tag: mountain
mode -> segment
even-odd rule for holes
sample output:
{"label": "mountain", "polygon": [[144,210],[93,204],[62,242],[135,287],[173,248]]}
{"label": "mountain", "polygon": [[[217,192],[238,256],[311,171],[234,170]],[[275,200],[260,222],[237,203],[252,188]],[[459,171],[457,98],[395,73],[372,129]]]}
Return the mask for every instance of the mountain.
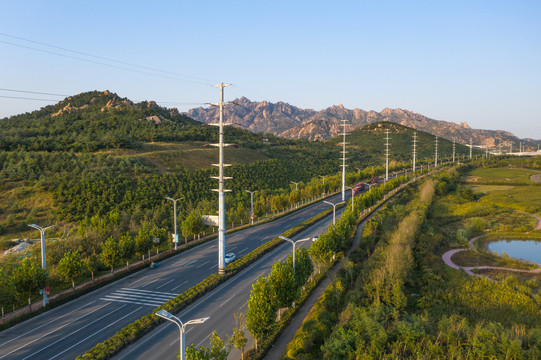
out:
{"label": "mountain", "polygon": [[[508,131],[473,129],[466,123],[457,124],[440,120],[435,120],[407,110],[385,108],[380,112],[357,109],[350,110],[341,105],[335,105],[320,111],[299,108],[283,102],[279,102],[274,104],[266,101],[258,102],[253,102],[243,97],[230,102],[224,109],[224,116],[227,121],[235,123],[254,132],[272,133],[277,136],[293,139],[325,140],[337,136],[340,132],[340,120],[345,119],[351,125],[350,129],[356,129],[368,124],[384,121],[389,121],[446,138],[450,140],[454,137],[458,143],[469,144],[471,138],[474,145],[495,147],[500,145],[507,151],[511,146],[517,151],[520,141],[524,142],[529,146],[536,148],[541,141],[530,139],[520,139]],[[216,107],[198,108],[189,110],[187,115],[196,120],[206,123],[214,123],[218,121],[219,113]]]}

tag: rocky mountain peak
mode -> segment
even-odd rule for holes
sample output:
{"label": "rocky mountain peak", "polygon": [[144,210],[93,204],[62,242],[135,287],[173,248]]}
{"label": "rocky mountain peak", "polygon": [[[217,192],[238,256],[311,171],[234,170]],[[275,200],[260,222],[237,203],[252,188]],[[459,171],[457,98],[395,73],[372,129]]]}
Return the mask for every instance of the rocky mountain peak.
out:
{"label": "rocky mountain peak", "polygon": [[[370,124],[382,121],[389,121],[430,133],[452,140],[454,138],[464,144],[469,144],[470,137],[474,139],[474,143],[480,145],[488,145],[501,144],[507,146],[512,143],[516,146],[520,140],[510,133],[503,131],[472,129],[464,121],[459,125],[455,123],[432,119],[405,109],[393,109],[386,107],[380,113],[373,110],[367,111],[360,109],[347,109],[342,104],[334,105],[320,111],[299,108],[284,102],[271,103],[267,101],[253,102],[243,96],[225,107],[226,121],[238,123],[243,127],[255,132],[271,133],[277,136],[293,139],[304,138],[312,140],[324,140],[337,136],[340,132],[340,119],[348,120],[352,130]],[[214,123],[218,121],[219,114],[217,107],[191,109],[187,115],[201,122],[208,123]]]}

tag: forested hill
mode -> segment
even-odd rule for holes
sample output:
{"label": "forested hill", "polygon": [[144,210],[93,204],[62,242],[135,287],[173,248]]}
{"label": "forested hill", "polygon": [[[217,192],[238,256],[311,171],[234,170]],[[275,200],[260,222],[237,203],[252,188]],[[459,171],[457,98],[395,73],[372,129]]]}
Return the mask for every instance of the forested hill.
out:
{"label": "forested hill", "polygon": [[[92,151],[115,148],[139,148],[142,142],[157,141],[184,141],[188,140],[217,141],[217,130],[213,127],[206,126],[180,113],[174,108],[170,109],[161,107],[152,101],[136,103],[108,91],[91,91],[67,98],[55,105],[47,106],[37,111],[14,116],[0,120],[0,149],[8,151],[15,149],[37,151]],[[238,129],[232,129],[238,142],[260,142],[261,136]]]}

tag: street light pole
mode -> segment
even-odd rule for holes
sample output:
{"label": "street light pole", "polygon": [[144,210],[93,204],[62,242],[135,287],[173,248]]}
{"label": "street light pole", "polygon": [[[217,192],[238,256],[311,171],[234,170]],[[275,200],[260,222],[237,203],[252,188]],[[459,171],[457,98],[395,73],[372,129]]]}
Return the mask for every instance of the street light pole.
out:
{"label": "street light pole", "polygon": [[185,329],[187,325],[199,324],[203,323],[210,318],[208,317],[197,319],[189,320],[188,322],[184,323],[178,318],[165,310],[160,310],[154,314],[165,319],[174,323],[178,326],[180,333],[180,359],[185,360],[185,345],[184,347],[185,339]]}
{"label": "street light pole", "polygon": [[293,245],[293,272],[295,275],[295,259],[296,247],[296,243],[305,241],[310,240],[310,238],[298,239],[300,240],[293,241],[293,240],[288,238],[281,235],[280,234],[279,238],[285,240],[289,242]]}
{"label": "street light pole", "polygon": [[[46,270],[46,252],[45,235],[45,231],[57,225],[48,226],[50,227],[43,228],[35,224],[30,224],[28,226],[38,230],[39,232],[40,230],[41,238],[41,251],[42,265],[42,269]],[[45,307],[48,303],[48,297],[45,291],[45,289],[43,289],[43,306]]]}
{"label": "street light pole", "polygon": [[344,203],[344,201],[342,201],[338,203],[334,204],[328,201],[323,201],[323,202],[333,206],[333,225],[335,225],[335,218],[336,206]]}
{"label": "street light pole", "polygon": [[290,183],[295,184],[296,188],[295,192],[296,191],[298,191],[298,184],[302,183],[300,182],[296,182],[290,181]]}
{"label": "street light pole", "polygon": [[170,197],[164,197],[168,200],[169,200],[173,201],[174,205],[174,237],[175,249],[176,251],[178,247],[178,243],[177,224],[177,201],[183,199],[182,197],[177,199],[174,199]]}
{"label": "street light pole", "polygon": [[252,191],[246,190],[244,191],[250,193],[251,199],[251,225],[255,224],[254,223],[254,219],[253,202],[253,194],[257,192],[258,191]]}

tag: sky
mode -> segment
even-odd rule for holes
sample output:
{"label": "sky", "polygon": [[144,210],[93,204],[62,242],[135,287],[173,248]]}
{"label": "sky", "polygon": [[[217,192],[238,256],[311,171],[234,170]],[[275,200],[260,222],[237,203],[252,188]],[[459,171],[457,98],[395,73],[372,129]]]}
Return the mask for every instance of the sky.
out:
{"label": "sky", "polygon": [[225,89],[225,101],[244,96],[253,101],[287,102],[298,107],[319,110],[342,103],[346,108],[380,111],[386,107],[406,109],[436,119],[458,123],[467,122],[472,128],[508,130],[520,137],[541,138],[541,1],[415,1],[291,1],[234,1],[112,1],[0,0],[0,118],[35,110],[60,100],[63,96],[16,92],[12,90],[68,95],[94,90],[109,90],[134,101],[153,100],[163,106],[176,107],[182,111],[218,100],[218,89],[210,85],[222,82],[234,84]]}

